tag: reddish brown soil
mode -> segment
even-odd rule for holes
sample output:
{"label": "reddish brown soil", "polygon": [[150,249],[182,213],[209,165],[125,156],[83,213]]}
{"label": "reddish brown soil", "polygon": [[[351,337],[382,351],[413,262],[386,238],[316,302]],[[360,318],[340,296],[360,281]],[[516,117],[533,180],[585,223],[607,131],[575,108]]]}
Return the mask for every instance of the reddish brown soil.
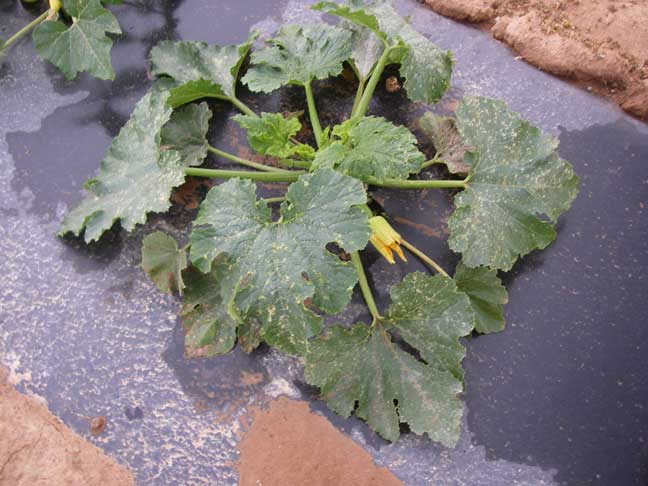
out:
{"label": "reddish brown soil", "polygon": [[481,27],[489,28],[494,37],[508,44],[528,62],[544,70],[576,81],[581,85],[612,99],[628,112],[642,119],[648,119],[648,0],[424,0],[431,8],[441,14],[463,21],[479,23]]}
{"label": "reddish brown soil", "polygon": [[258,412],[239,447],[241,453],[238,468],[241,486],[398,486],[403,484],[386,469],[377,467],[368,453],[357,444],[337,430],[324,418],[311,412],[307,403],[281,398],[272,402],[267,410]]}
{"label": "reddish brown soil", "polygon": [[134,482],[131,473],[123,467],[115,463],[96,447],[75,434],[47,410],[45,406],[33,399],[19,393],[6,383],[6,373],[0,368],[0,486],[68,486],[91,485],[114,486],[132,486]]}

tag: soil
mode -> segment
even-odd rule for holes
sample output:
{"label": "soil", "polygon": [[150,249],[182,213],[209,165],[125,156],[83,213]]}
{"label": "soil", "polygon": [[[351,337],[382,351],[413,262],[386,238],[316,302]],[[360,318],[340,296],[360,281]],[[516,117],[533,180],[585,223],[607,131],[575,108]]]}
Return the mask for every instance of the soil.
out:
{"label": "soil", "polygon": [[398,486],[403,484],[386,469],[376,466],[368,453],[349,438],[333,427],[328,420],[311,412],[307,403],[280,398],[271,402],[268,409],[259,411],[253,416],[251,425],[239,446],[240,454],[238,469],[240,476],[240,486],[390,486]]}
{"label": "soil", "polygon": [[441,14],[462,21],[477,23],[481,27],[490,30],[494,37],[508,44],[526,61],[544,70],[575,81],[590,90],[611,98],[625,110],[641,119],[648,119],[648,2],[643,0],[424,0],[432,9]]}
{"label": "soil", "polygon": [[0,486],[66,486],[89,485],[116,486],[132,486],[134,482],[132,475],[127,469],[115,463],[96,447],[78,436],[48,411],[46,407],[34,398],[20,394],[6,382],[7,373],[0,368]]}

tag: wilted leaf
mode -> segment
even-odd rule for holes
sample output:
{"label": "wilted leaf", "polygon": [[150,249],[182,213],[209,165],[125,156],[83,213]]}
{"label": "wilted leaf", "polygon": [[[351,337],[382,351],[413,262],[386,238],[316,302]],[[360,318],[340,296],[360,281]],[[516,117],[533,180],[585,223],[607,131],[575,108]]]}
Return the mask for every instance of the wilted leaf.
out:
{"label": "wilted leaf", "polygon": [[[357,416],[367,421],[369,426],[387,440],[394,441],[399,438],[399,422],[407,422],[412,431],[418,434],[428,433],[430,438],[447,446],[454,446],[459,436],[463,404],[457,395],[463,391],[461,361],[466,353],[458,338],[468,335],[473,327],[473,315],[467,296],[457,290],[452,279],[439,275],[432,277],[412,272],[399,284],[392,288],[392,304],[384,321],[371,326],[359,323],[348,329],[341,326],[333,326],[322,336],[312,341],[306,360],[305,375],[307,382],[321,388],[321,395],[331,409],[347,418],[354,410]],[[420,353],[421,361],[394,342],[391,332],[397,332],[406,342]]]}
{"label": "wilted leaf", "polygon": [[[494,269],[510,270],[517,258],[535,249],[545,248],[555,237],[552,221],[569,208],[578,191],[578,180],[569,163],[560,158],[556,152],[558,141],[553,136],[543,133],[509,110],[503,102],[480,97],[468,97],[461,102],[457,111],[457,127],[464,143],[474,148],[474,152],[467,152],[464,161],[471,169],[467,189],[455,196],[455,210],[448,222],[451,235],[449,240],[450,248],[463,254],[463,262],[470,267],[484,265]],[[551,221],[542,220],[538,215],[546,215]]]}

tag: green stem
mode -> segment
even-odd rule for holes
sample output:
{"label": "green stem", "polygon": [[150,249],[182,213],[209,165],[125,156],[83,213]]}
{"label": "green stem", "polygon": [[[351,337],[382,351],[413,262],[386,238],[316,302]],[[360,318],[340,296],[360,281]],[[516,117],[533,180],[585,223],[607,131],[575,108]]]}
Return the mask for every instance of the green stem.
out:
{"label": "green stem", "polygon": [[242,165],[253,168],[263,171],[270,172],[289,172],[279,168],[269,166],[238,157],[234,155],[211,146],[208,146],[208,150],[214,154],[223,158]]}
{"label": "green stem", "polygon": [[356,92],[352,109],[351,113],[351,117],[352,119],[355,114],[358,106],[362,97],[364,90],[365,79],[363,78],[358,74],[358,87]]}
{"label": "green stem", "polygon": [[363,117],[367,110],[375,89],[384,69],[387,64],[391,50],[390,46],[386,46],[373,71],[365,88],[360,101],[357,107],[353,118],[358,119]]}
{"label": "green stem", "polygon": [[282,202],[286,200],[286,198],[285,196],[281,196],[279,197],[265,198],[264,201],[267,204],[273,203]]}
{"label": "green stem", "polygon": [[365,179],[368,184],[381,187],[397,188],[402,189],[416,189],[439,188],[460,188],[464,189],[468,187],[465,180],[410,180],[388,179],[384,179],[380,181],[372,177]]}
{"label": "green stem", "polygon": [[435,156],[434,158],[427,161],[422,164],[421,168],[423,169],[435,164],[444,164],[446,163],[444,160],[440,159]]}
{"label": "green stem", "polygon": [[6,40],[6,41],[0,52],[7,49],[14,43],[36,26],[46,19],[50,11],[49,9],[48,9],[35,19]]}
{"label": "green stem", "polygon": [[257,118],[258,118],[258,116],[254,111],[241,101],[237,98],[233,96],[229,98],[232,103],[237,108],[243,113],[250,116]]}
{"label": "green stem", "polygon": [[226,179],[233,178],[238,178],[247,179],[265,182],[293,182],[297,180],[300,175],[305,173],[301,171],[265,172],[242,171],[232,170],[209,169],[189,167],[184,169],[184,173],[189,176],[193,176],[211,178],[222,178]]}
{"label": "green stem", "polygon": [[426,255],[421,251],[415,247],[405,240],[401,239],[401,245],[403,246],[412,253],[437,272],[447,277],[449,277],[448,273],[444,271],[444,269],[433,260]]}
{"label": "green stem", "polygon": [[322,146],[322,138],[323,137],[322,130],[319,120],[314,99],[311,83],[309,80],[304,86],[306,94],[307,102],[309,113],[310,120],[315,137],[318,148]]}
{"label": "green stem", "polygon": [[368,283],[366,275],[358,252],[357,251],[351,253],[352,262],[356,270],[358,277],[361,290],[370,312],[373,318],[374,322],[383,319],[379,312]]}
{"label": "green stem", "polygon": [[311,162],[306,161],[302,161],[290,159],[281,159],[280,161],[279,159],[279,164],[289,168],[298,168],[309,169],[311,166]]}

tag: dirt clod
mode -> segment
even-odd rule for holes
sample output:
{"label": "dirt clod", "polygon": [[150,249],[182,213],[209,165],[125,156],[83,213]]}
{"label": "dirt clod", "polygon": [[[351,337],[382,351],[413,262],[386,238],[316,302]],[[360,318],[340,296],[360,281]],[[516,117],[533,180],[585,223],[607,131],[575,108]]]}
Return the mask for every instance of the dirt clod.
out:
{"label": "dirt clod", "polygon": [[130,472],[122,466],[115,463],[96,447],[75,434],[48,411],[45,406],[33,399],[19,393],[0,378],[0,486],[48,486],[71,485],[131,486],[135,483]]}
{"label": "dirt clod", "polygon": [[511,46],[526,61],[544,70],[575,81],[584,87],[591,86],[593,91],[612,99],[628,112],[640,118],[648,119],[648,71],[648,1],[631,0],[426,0],[427,4],[438,13],[459,20],[479,23],[481,27],[489,28],[495,37]]}
{"label": "dirt clod", "polygon": [[92,418],[90,422],[90,431],[92,435],[97,435],[101,434],[104,430],[106,426],[106,418],[102,416]]}
{"label": "dirt clod", "polygon": [[239,446],[241,455],[238,465],[241,486],[304,486],[397,486],[403,484],[386,469],[377,467],[368,453],[358,445],[335,428],[324,418],[311,412],[307,403],[281,398],[272,402],[267,410],[259,412],[253,417],[251,426]]}

